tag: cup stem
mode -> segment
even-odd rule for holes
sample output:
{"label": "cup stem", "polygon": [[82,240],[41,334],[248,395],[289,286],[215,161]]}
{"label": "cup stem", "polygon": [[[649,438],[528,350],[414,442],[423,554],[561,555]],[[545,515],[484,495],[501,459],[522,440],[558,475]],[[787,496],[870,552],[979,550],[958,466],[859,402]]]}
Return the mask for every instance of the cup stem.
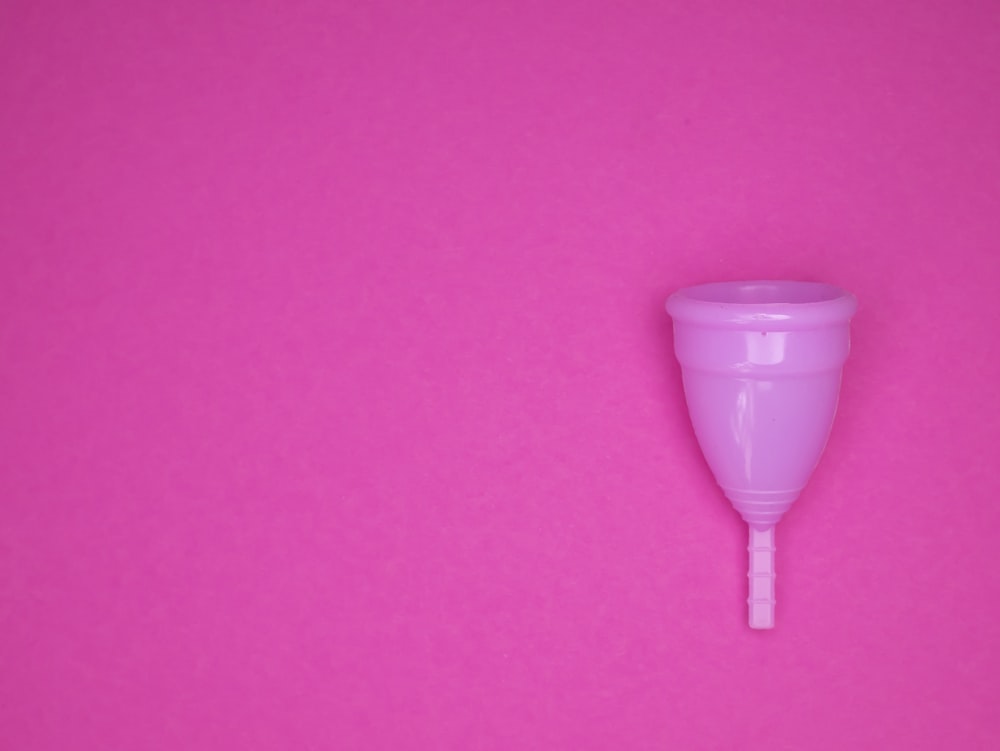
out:
{"label": "cup stem", "polygon": [[775,526],[761,529],[750,526],[748,551],[749,555],[749,570],[748,574],[749,586],[748,606],[749,610],[749,626],[754,629],[772,629],[775,623]]}

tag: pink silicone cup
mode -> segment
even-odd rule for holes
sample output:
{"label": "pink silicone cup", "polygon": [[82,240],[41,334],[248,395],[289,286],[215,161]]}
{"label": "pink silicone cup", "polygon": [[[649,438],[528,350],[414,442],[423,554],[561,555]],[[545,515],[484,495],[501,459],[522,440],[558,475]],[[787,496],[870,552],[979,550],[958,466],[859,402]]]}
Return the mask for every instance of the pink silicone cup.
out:
{"label": "pink silicone cup", "polygon": [[821,457],[836,413],[843,364],[849,352],[849,324],[858,304],[852,294],[822,283],[790,281],[747,281],[706,284],[683,289],[668,298],[666,307],[674,322],[675,352],[681,366],[685,394],[694,431],[706,459],[724,493],[749,526],[749,619],[751,628],[774,627],[774,527],[798,497]]}

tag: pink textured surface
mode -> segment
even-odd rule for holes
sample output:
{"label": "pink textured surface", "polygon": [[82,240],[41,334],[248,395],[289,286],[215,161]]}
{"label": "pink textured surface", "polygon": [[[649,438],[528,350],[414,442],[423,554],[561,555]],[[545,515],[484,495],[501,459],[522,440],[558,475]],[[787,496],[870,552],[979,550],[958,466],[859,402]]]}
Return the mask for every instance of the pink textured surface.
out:
{"label": "pink textured surface", "polygon": [[[1000,12],[994,2],[771,3],[211,2],[7,2],[0,13],[0,744],[3,749],[889,749],[995,748],[1000,742],[1000,520],[997,284],[1000,280]],[[663,298],[691,282],[744,277],[817,278],[847,287],[861,299],[838,421],[823,465],[778,532],[778,629],[766,634],[746,629],[746,528],[713,485],[687,423]]]}

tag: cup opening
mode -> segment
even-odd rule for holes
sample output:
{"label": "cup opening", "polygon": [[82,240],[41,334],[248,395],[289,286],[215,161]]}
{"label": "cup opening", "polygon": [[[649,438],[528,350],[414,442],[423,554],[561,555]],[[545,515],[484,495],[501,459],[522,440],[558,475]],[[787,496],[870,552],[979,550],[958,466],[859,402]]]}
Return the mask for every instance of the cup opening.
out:
{"label": "cup opening", "polygon": [[759,330],[789,330],[847,324],[857,309],[857,300],[852,294],[833,285],[816,282],[766,280],[762,281],[734,281],[703,284],[679,290],[667,300],[666,309],[675,321],[710,327],[750,326]]}
{"label": "cup opening", "polygon": [[813,282],[789,281],[752,281],[750,282],[723,282],[704,284],[689,288],[683,292],[689,299],[701,302],[734,305],[744,305],[803,304],[828,302],[843,297],[845,293],[838,288],[828,284]]}

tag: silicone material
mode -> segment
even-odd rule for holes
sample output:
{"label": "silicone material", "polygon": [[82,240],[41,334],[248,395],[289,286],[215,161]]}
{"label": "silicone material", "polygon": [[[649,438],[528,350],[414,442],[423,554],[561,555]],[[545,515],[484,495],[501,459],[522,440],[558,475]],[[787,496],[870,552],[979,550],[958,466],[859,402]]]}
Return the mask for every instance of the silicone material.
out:
{"label": "silicone material", "polygon": [[858,305],[853,295],[836,287],[822,283],[790,281],[749,281],[705,284],[680,290],[668,299],[666,307],[674,322],[675,353],[681,366],[685,394],[694,431],[706,459],[724,493],[750,527],[750,573],[749,620],[752,628],[771,628],[774,624],[774,527],[798,497],[821,457],[837,408],[842,368],[849,351],[849,323]]}

